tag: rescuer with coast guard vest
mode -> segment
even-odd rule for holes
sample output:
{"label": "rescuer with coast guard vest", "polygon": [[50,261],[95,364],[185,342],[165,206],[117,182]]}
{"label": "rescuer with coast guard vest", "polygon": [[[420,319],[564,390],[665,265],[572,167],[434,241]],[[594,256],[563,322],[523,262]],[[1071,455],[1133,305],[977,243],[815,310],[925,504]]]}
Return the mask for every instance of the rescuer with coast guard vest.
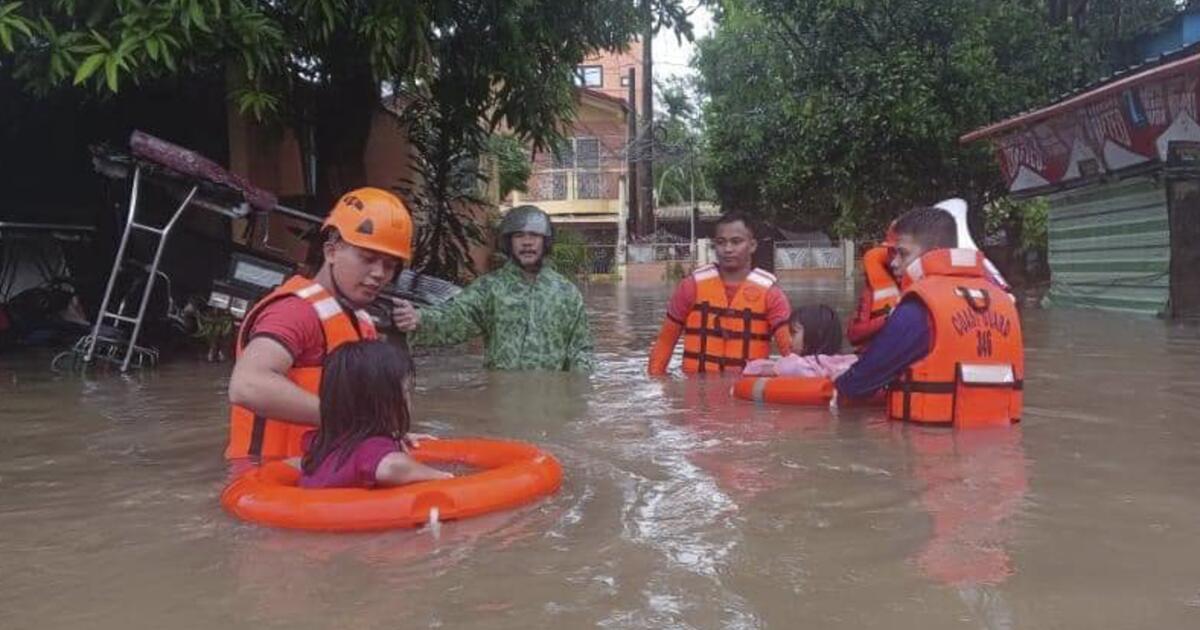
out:
{"label": "rescuer with coast guard vest", "polygon": [[892,266],[894,276],[900,278],[901,299],[858,362],[834,382],[841,398],[866,398],[887,387],[889,418],[914,422],[948,424],[965,427],[1007,424],[1021,419],[1024,360],[1020,320],[1012,297],[989,279],[984,257],[978,250],[958,248],[957,227],[953,216],[939,208],[917,208],[899,218],[895,224],[896,243]]}

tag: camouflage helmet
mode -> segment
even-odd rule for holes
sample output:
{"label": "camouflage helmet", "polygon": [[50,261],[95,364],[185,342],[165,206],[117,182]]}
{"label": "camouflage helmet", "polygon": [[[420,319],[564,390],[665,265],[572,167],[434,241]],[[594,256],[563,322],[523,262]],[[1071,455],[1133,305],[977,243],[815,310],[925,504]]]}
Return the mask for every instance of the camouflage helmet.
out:
{"label": "camouflage helmet", "polygon": [[500,248],[506,254],[511,255],[511,236],[518,232],[524,232],[542,235],[545,240],[542,254],[548,254],[553,244],[554,231],[549,215],[538,207],[531,205],[522,205],[513,208],[506,213],[500,224]]}

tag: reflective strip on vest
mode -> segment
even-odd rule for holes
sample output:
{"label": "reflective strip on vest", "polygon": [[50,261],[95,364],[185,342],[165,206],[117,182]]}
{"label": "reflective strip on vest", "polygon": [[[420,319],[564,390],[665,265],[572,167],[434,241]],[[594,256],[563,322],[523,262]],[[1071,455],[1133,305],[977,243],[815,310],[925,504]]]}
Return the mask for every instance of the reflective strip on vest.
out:
{"label": "reflective strip on vest", "polygon": [[697,283],[719,276],[719,272],[716,266],[712,265],[708,265],[698,269],[693,273],[693,277]]}
{"label": "reflective strip on vest", "polygon": [[768,272],[759,269],[755,269],[747,276],[747,280],[755,283],[765,288],[769,288],[774,285],[777,281],[776,277]]}
{"label": "reflective strip on vest", "polygon": [[977,254],[976,250],[972,250],[955,248],[950,250],[950,264],[954,267],[972,267],[976,265],[977,261]]}
{"label": "reflective strip on vest", "polygon": [[322,321],[327,320],[344,312],[341,306],[334,297],[329,297],[311,304]]}
{"label": "reflective strip on vest", "polygon": [[909,264],[905,271],[905,274],[908,280],[914,283],[924,278],[925,276],[922,260],[919,258]]}
{"label": "reflective strip on vest", "polygon": [[1012,365],[981,365],[964,363],[960,365],[961,382],[972,384],[983,384],[998,385],[1015,383],[1014,371]]}
{"label": "reflective strip on vest", "polygon": [[894,286],[888,287],[874,291],[873,296],[873,300],[881,300],[894,297],[899,298],[900,292],[898,288]]}
{"label": "reflective strip on vest", "polygon": [[322,286],[314,282],[314,283],[306,287],[300,289],[294,292],[295,296],[306,300],[322,292],[323,288]]}

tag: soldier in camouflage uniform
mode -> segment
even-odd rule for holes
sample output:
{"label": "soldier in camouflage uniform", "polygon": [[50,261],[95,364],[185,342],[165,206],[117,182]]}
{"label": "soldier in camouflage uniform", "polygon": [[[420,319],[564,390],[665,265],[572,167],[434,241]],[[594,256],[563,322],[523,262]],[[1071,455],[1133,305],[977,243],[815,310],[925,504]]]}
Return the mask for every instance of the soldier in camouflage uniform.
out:
{"label": "soldier in camouflage uniform", "polygon": [[503,370],[553,370],[590,372],[593,368],[592,341],[586,313],[580,292],[570,281],[552,269],[542,266],[553,243],[553,227],[547,214],[535,206],[525,205],[510,210],[501,223],[500,246],[509,259],[503,267],[478,279],[447,304],[418,310],[406,302],[399,305],[395,320],[400,331],[415,331],[410,340],[417,345],[453,345],[482,335],[485,342],[485,368]]}

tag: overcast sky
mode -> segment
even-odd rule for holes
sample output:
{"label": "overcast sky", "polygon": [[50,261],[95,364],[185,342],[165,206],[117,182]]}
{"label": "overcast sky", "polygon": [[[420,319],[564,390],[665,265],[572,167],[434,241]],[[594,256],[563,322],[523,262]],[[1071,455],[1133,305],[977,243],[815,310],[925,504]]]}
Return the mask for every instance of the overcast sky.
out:
{"label": "overcast sky", "polygon": [[[694,73],[688,65],[695,46],[686,40],[681,43],[677,41],[674,32],[663,31],[656,36],[654,42],[654,74],[657,79],[662,80],[672,76],[689,76]],[[709,34],[712,27],[712,21],[711,14],[706,6],[699,6],[690,18],[694,28],[694,35],[697,40]],[[692,7],[688,2],[685,6]]]}

